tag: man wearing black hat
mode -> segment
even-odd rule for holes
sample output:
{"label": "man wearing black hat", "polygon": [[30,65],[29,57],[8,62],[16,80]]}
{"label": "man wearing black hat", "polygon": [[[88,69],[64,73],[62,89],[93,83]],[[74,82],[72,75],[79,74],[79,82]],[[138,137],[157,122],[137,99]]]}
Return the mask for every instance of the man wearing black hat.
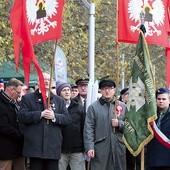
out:
{"label": "man wearing black hat", "polygon": [[87,90],[88,86],[89,78],[82,77],[84,78],[81,78],[77,80],[76,80],[75,84],[77,85],[79,93],[75,99],[83,106],[85,106],[87,95]]}
{"label": "man wearing black hat", "polygon": [[114,94],[116,91],[116,86],[114,81],[110,80],[103,80],[98,84],[101,91],[102,96],[96,101],[89,106],[87,112],[85,121],[84,134],[84,140],[85,150],[89,157],[91,158],[90,167],[91,170],[126,170],[126,148],[123,142],[122,136],[123,132],[124,123],[125,115],[125,104],[119,101],[115,107],[115,99]]}
{"label": "man wearing black hat", "polygon": [[128,88],[127,87],[123,89],[122,89],[120,93],[120,97],[119,100],[126,104],[128,99],[129,91],[128,93]]}
{"label": "man wearing black hat", "polygon": [[[161,143],[155,136],[148,145],[147,148],[147,163],[150,169],[151,170],[169,170],[170,168],[170,148],[167,147]],[[164,88],[161,88],[156,91],[156,97],[157,111],[157,115],[158,117],[156,121],[155,119],[155,122],[158,128],[159,133],[161,133],[167,137],[169,140],[170,138],[170,106],[169,108],[170,100],[170,93],[168,89]]]}
{"label": "man wearing black hat", "polygon": [[78,86],[74,83],[69,85],[71,85],[71,98],[75,98],[79,93],[78,88]]}

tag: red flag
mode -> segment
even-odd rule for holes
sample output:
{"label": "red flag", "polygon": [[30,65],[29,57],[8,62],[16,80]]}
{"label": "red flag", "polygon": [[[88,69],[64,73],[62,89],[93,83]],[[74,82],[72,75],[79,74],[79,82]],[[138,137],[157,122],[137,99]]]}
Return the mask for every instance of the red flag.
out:
{"label": "red flag", "polygon": [[[166,59],[166,81],[167,87],[170,91],[170,48],[166,48],[165,54],[167,58]],[[168,14],[169,24],[170,22],[170,13],[168,13],[169,15]],[[170,1],[168,1],[168,6],[170,9]],[[170,31],[169,30],[168,35],[170,35]]]}
{"label": "red flag", "polygon": [[40,82],[40,89],[41,89],[44,102],[46,105],[46,96],[45,92],[44,79],[40,68],[37,61],[36,57],[35,57],[33,45],[49,40],[62,38],[61,37],[62,29],[62,13],[64,2],[64,0],[15,0],[15,2],[11,12],[10,17],[11,25],[13,32],[14,52],[16,65],[16,69],[18,69],[19,56],[20,40],[22,44],[22,51],[23,63],[25,78],[26,85],[28,85],[30,72],[30,63],[33,62],[38,73],[39,78]]}
{"label": "red flag", "polygon": [[166,78],[167,88],[170,89],[170,48],[166,48],[166,58],[167,56],[166,61]]}
{"label": "red flag", "polygon": [[168,19],[168,0],[151,0],[153,1],[147,0],[118,0],[118,41],[120,42],[137,43],[137,42],[139,35],[139,29],[141,25],[141,17],[143,17],[144,25],[146,29],[145,37],[148,44],[155,44],[168,47],[169,46],[167,33],[170,29]]}

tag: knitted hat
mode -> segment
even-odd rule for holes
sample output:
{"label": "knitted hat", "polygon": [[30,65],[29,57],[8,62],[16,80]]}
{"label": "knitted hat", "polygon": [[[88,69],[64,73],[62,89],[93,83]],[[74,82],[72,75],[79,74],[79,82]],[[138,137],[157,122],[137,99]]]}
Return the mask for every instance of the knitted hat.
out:
{"label": "knitted hat", "polygon": [[59,95],[60,97],[61,90],[66,87],[69,87],[71,90],[71,87],[69,83],[64,83],[60,82],[56,84],[56,91],[57,95]]}

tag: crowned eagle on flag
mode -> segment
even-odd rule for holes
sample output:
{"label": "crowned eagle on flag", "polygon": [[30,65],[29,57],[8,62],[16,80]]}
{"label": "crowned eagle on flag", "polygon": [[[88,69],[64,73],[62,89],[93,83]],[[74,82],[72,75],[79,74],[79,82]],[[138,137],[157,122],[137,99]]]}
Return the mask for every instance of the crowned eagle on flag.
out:
{"label": "crowned eagle on flag", "polygon": [[28,85],[30,72],[30,66],[31,62],[33,62],[38,74],[39,78],[41,92],[43,97],[44,103],[46,103],[46,98],[44,80],[43,76],[34,52],[34,45],[43,42],[50,40],[56,40],[61,38],[62,30],[62,13],[64,4],[64,0],[15,0],[14,4],[10,13],[11,26],[13,33],[14,51],[16,67],[16,70],[18,70],[18,66],[20,53],[20,47],[22,44],[22,57],[25,80],[26,85]]}
{"label": "crowned eagle on flag", "polygon": [[155,44],[164,46],[168,46],[169,45],[168,41],[168,37],[167,33],[170,27],[169,28],[168,15],[168,7],[167,0],[129,0],[125,1],[123,0],[119,0],[118,3],[118,12],[119,10],[118,17],[118,40],[124,42],[128,42],[137,43],[138,39],[140,25],[144,24],[146,31],[145,35],[147,43],[150,44]]}
{"label": "crowned eagle on flag", "polygon": [[[61,21],[62,23],[61,17],[63,2],[60,0],[61,1],[51,0],[26,0],[26,14],[28,21],[30,32],[32,38],[33,44],[35,44],[39,43],[40,40],[42,42],[51,39],[61,38]],[[39,38],[40,36],[40,39],[37,43],[37,38]],[[55,36],[55,38],[52,37]],[[42,41],[41,40],[42,37]]]}

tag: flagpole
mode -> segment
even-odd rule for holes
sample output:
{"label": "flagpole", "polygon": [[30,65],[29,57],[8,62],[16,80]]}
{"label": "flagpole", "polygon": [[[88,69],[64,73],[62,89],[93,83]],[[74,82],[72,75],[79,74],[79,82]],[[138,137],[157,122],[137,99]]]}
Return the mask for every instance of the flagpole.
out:
{"label": "flagpole", "polygon": [[[141,11],[140,16],[141,23],[140,30],[140,31],[143,35],[143,37],[146,32],[146,30],[144,24],[145,23],[144,18],[145,16],[143,11]],[[144,170],[144,166],[145,162],[144,157],[144,146],[141,151],[141,170]]]}
{"label": "flagpole", "polygon": [[[52,79],[53,75],[52,77],[53,73],[54,67],[55,58],[57,49],[58,42],[58,39],[57,38],[55,45],[54,54],[52,60],[51,67],[50,76],[50,80],[48,92],[48,96],[47,109],[49,109],[50,105],[50,97],[51,87],[52,81],[53,77]],[[49,119],[47,119],[47,124],[49,124]]]}
{"label": "flagpole", "polygon": [[[116,82],[116,86],[117,90],[116,88],[116,94],[115,105],[113,115],[114,113],[114,119],[116,119],[117,118],[116,113],[116,108],[118,101],[118,93],[119,79],[119,51],[118,36],[118,0],[117,0],[117,4],[116,19],[116,59],[117,67],[116,78],[117,76]],[[114,126],[113,130],[115,134],[115,132],[116,128]]]}
{"label": "flagpole", "polygon": [[144,170],[144,161],[145,163],[144,158],[144,146],[141,151],[141,170]]}

